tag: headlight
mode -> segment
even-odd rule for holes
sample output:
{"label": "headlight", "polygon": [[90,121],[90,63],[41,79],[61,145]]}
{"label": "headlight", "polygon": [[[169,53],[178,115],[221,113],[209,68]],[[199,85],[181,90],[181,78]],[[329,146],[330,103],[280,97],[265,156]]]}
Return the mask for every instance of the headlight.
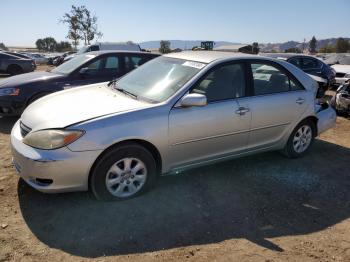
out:
{"label": "headlight", "polygon": [[69,130],[51,129],[43,130],[37,131],[30,133],[23,139],[23,143],[35,148],[49,150],[56,149],[67,145],[73,142],[83,135],[85,131],[77,130]]}
{"label": "headlight", "polygon": [[1,89],[0,90],[0,96],[15,96],[19,95],[20,89],[18,88],[3,88]]}

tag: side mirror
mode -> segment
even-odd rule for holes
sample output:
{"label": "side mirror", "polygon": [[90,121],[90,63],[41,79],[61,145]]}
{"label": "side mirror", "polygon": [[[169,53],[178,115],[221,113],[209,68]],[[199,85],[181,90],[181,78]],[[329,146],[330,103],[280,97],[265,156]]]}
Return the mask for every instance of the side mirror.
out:
{"label": "side mirror", "polygon": [[206,96],[202,94],[198,94],[192,93],[193,94],[188,94],[183,97],[180,102],[180,106],[185,107],[191,107],[195,106],[196,107],[203,106],[207,105],[207,100]]}

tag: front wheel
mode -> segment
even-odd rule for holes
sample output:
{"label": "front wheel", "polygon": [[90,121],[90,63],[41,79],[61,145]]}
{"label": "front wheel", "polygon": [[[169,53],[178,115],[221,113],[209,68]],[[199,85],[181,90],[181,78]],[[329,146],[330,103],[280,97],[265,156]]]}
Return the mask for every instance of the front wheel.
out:
{"label": "front wheel", "polygon": [[293,131],[289,138],[284,150],[285,155],[290,158],[296,158],[301,157],[307,153],[313,142],[316,135],[316,129],[315,125],[312,121],[308,120],[301,122]]}
{"label": "front wheel", "polygon": [[122,200],[132,198],[141,194],[154,185],[157,171],[156,163],[151,153],[143,147],[137,144],[129,144],[127,145],[119,146],[111,150],[101,157],[96,164],[92,172],[90,180],[90,188],[97,199],[102,200]]}

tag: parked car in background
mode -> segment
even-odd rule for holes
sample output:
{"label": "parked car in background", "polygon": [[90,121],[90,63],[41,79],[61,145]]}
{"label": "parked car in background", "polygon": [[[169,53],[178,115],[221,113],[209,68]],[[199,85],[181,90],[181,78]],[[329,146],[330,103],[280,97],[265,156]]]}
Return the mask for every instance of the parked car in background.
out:
{"label": "parked car in background", "polygon": [[34,71],[35,67],[35,64],[33,60],[28,58],[24,58],[13,54],[11,54],[4,52],[0,52],[0,72],[12,75],[15,75]]}
{"label": "parked car in background", "polygon": [[62,90],[78,86],[95,83],[110,81],[123,75],[150,60],[158,56],[157,54],[139,52],[109,51],[101,51],[99,52],[92,52],[80,55],[69,61],[49,71],[35,72],[28,74],[8,78],[0,81],[0,115],[5,116],[16,115],[20,115],[25,108],[31,103],[39,98],[51,93]]}
{"label": "parked car in background", "polygon": [[71,59],[76,55],[82,54],[95,51],[113,50],[136,51],[141,51],[141,49],[139,45],[131,42],[120,42],[114,43],[110,42],[107,42],[103,43],[98,43],[82,47],[76,54],[72,54],[65,57],[63,61],[64,62],[65,62]]}
{"label": "parked car in background", "polygon": [[314,80],[318,82],[319,86],[317,94],[317,97],[323,97],[325,93],[335,82],[335,71],[328,65],[324,62],[317,58],[312,56],[300,54],[284,53],[267,53],[261,55],[269,57],[284,60],[296,66],[311,76]]}
{"label": "parked car in background", "polygon": [[41,54],[29,54],[30,57],[34,60],[36,64],[47,64],[48,60],[49,60],[48,58]]}
{"label": "parked car in background", "polygon": [[350,80],[347,80],[344,84],[340,85],[336,92],[331,101],[331,104],[335,109],[338,114],[346,114],[350,115]]}
{"label": "parked car in background", "polygon": [[3,53],[9,54],[15,56],[27,59],[30,59],[34,61],[32,58],[27,55],[25,55],[21,53],[16,52],[4,51]]}
{"label": "parked car in background", "polygon": [[335,81],[335,85],[338,86],[346,83],[350,78],[350,54],[338,54],[333,56],[332,56],[325,60],[325,63],[329,64],[335,70],[336,74]]}
{"label": "parked car in background", "polygon": [[64,58],[70,55],[72,55],[76,53],[75,51],[69,51],[62,54],[63,55],[58,56],[53,59],[52,63],[54,66],[58,66],[62,64],[64,60]]}
{"label": "parked car in background", "polygon": [[315,104],[316,82],[301,70],[287,62],[258,56],[209,51],[193,51],[170,54],[154,59],[114,82],[92,85],[56,93],[41,99],[28,107],[12,130],[11,139],[14,165],[20,175],[29,185],[43,192],[64,192],[90,189],[99,200],[118,200],[133,197],[152,187],[158,174],[176,173],[183,170],[228,159],[271,150],[282,150],[288,157],[297,158],[307,153],[315,137],[335,124],[336,114],[328,104],[320,105]]}

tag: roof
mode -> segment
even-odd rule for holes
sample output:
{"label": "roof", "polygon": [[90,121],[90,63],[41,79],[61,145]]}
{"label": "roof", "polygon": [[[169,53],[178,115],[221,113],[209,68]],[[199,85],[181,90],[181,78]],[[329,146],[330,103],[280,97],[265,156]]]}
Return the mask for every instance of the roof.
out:
{"label": "roof", "polygon": [[104,54],[115,53],[127,53],[127,54],[131,53],[138,54],[145,54],[150,55],[157,56],[157,54],[149,52],[136,51],[120,50],[104,50],[100,51],[95,51],[83,53],[83,54],[90,55],[94,55],[96,56]]}
{"label": "roof", "polygon": [[260,58],[257,56],[241,53],[220,52],[218,51],[184,51],[177,53],[173,53],[165,55],[164,56],[168,57],[181,59],[195,61],[205,63],[210,63],[216,60],[224,59],[229,58],[251,58],[256,57]]}
{"label": "roof", "polygon": [[283,58],[288,59],[292,57],[299,56],[310,57],[314,57],[314,56],[302,54],[303,53],[260,53],[261,56],[264,56],[274,58]]}

